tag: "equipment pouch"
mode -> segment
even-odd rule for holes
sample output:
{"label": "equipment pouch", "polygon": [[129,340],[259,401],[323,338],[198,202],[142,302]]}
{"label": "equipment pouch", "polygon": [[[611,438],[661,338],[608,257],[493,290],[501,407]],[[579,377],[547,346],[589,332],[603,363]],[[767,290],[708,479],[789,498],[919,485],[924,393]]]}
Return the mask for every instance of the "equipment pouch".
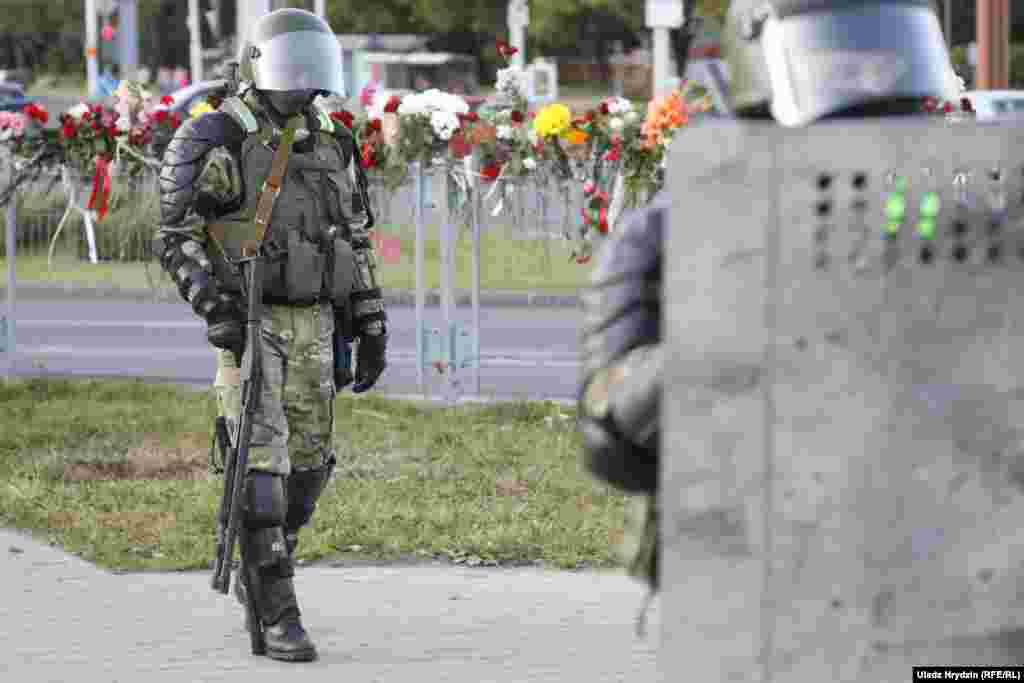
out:
{"label": "equipment pouch", "polygon": [[331,298],[336,307],[343,306],[348,310],[348,300],[354,286],[354,275],[355,263],[353,249],[347,240],[338,237],[333,240],[333,264],[331,276],[331,280],[328,284]]}
{"label": "equipment pouch", "polygon": [[285,268],[285,283],[288,301],[297,303],[315,301],[320,297],[326,258],[325,254],[321,253],[317,245],[303,238],[301,231],[292,229],[287,232],[288,253]]}

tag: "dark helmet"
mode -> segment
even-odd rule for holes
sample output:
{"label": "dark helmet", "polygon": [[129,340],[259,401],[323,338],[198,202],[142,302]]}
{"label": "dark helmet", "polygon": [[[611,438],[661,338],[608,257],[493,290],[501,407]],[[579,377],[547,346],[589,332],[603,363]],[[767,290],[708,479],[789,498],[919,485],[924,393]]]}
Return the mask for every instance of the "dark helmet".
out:
{"label": "dark helmet", "polygon": [[932,0],[735,0],[730,7],[723,36],[723,49],[730,68],[732,105],[738,116],[768,109],[777,121],[786,126],[799,126],[836,113],[900,103],[919,102],[927,96],[954,102],[959,96],[959,89]]}
{"label": "dark helmet", "polygon": [[312,13],[301,9],[287,8],[268,13],[254,23],[241,47],[238,59],[240,80],[252,84],[253,88],[268,99],[281,114],[292,114],[308,105],[317,94],[345,95],[341,48],[335,35],[326,21]]}

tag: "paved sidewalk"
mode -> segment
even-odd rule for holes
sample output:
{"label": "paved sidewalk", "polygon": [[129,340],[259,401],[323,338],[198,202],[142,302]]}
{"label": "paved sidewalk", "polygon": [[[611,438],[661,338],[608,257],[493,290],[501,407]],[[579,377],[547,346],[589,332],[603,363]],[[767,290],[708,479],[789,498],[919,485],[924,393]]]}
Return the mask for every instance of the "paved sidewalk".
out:
{"label": "paved sidewalk", "polygon": [[[59,282],[21,281],[16,284],[16,300],[33,300],[61,298],[109,298],[142,302],[151,301],[182,302],[176,291],[166,286],[157,290],[122,288],[112,283],[101,285],[86,285],[70,281]],[[481,292],[481,306],[530,307],[580,307],[580,297],[576,294],[553,294],[540,292],[497,290],[486,290]],[[383,288],[385,300],[387,305],[415,306],[415,290],[393,289]],[[438,291],[432,290],[426,293],[425,301],[428,306],[439,306],[440,298]],[[456,292],[456,301],[459,306],[471,305],[470,293],[466,291]],[[0,306],[6,299],[6,281],[0,284]]]}
{"label": "paved sidewalk", "polygon": [[645,592],[638,584],[618,574],[545,572],[539,570],[454,568],[449,566],[330,568],[299,567],[296,580],[306,623],[320,650],[320,661],[308,664],[287,664],[251,655],[240,608],[233,598],[211,592],[208,572],[113,574],[11,530],[0,530],[0,580],[6,588],[0,604],[0,640],[5,648],[4,680],[36,683],[78,680],[102,683],[240,681],[282,681],[282,674],[304,681],[500,683],[654,681],[659,614],[652,608],[650,633],[644,640],[636,637],[633,624]]}

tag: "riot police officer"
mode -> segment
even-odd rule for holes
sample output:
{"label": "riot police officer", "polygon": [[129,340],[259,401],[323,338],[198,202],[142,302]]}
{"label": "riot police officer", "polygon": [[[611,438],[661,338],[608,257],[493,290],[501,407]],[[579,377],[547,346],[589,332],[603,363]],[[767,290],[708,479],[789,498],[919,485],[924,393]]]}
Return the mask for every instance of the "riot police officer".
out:
{"label": "riot police officer", "polygon": [[[239,54],[237,90],[214,112],[191,119],[179,128],[165,153],[160,178],[162,221],[155,244],[161,263],[195,313],[207,322],[207,339],[218,351],[217,392],[221,410],[231,426],[240,413],[239,363],[244,356],[245,310],[239,274],[232,265],[253,233],[254,221],[269,178],[283,174],[271,217],[262,299],[263,381],[252,436],[244,496],[243,567],[254,593],[255,611],[263,625],[267,656],[286,661],[315,660],[317,652],[302,624],[292,578],[299,529],[309,523],[336,461],[332,443],[335,393],[354,379],[343,350],[350,336],[357,348],[353,392],[371,389],[385,368],[386,318],[367,231],[372,221],[352,133],[313,104],[318,95],[343,94],[342,61],[337,39],[325,21],[305,10],[283,9],[265,15],[255,23]],[[274,160],[279,146],[290,136],[294,141],[280,170]],[[243,583],[235,580],[236,594],[245,602]]]}
{"label": "riot police officer", "polygon": [[[935,10],[928,0],[853,0],[837,3],[804,0],[736,0],[730,7],[723,35],[723,49],[730,68],[732,109],[736,118],[773,119],[783,126],[800,126],[831,117],[870,117],[919,113],[926,97],[955,102],[959,91]],[[631,494],[658,494],[659,416],[663,354],[660,342],[662,250],[669,197],[663,193],[646,208],[633,214],[609,240],[597,259],[590,291],[584,296],[583,369],[578,391],[580,426],[584,442],[583,464],[596,476]],[[657,587],[656,523],[640,524],[639,552],[647,554],[632,572]],[[647,520],[657,520],[656,501],[652,498]]]}

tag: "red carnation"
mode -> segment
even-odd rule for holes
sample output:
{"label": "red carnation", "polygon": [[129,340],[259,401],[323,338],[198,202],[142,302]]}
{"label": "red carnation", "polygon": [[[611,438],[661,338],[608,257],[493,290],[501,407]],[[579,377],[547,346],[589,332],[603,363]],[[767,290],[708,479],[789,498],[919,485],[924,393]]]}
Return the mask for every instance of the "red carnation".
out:
{"label": "red carnation", "polygon": [[91,126],[94,131],[100,131],[102,127],[99,122],[95,120],[91,122]]}
{"label": "red carnation", "polygon": [[77,133],[77,129],[72,121],[68,118],[64,122],[61,133],[63,138],[70,138],[74,137]]}
{"label": "red carnation", "polygon": [[969,113],[974,113],[974,109],[971,100],[964,96],[961,100],[961,107],[962,111]]}
{"label": "red carnation", "polygon": [[464,133],[460,130],[453,134],[449,142],[449,148],[453,156],[460,159],[469,155],[472,151],[472,145],[467,141]]}
{"label": "red carnation", "polygon": [[173,105],[174,101],[172,96],[165,95],[160,98],[160,103],[165,106],[169,106]]}
{"label": "red carnation", "polygon": [[511,118],[512,122],[516,124],[520,124],[524,121],[524,117],[523,113],[517,110],[513,110],[511,113]]}
{"label": "red carnation", "polygon": [[384,108],[384,113],[396,113],[398,109],[401,102],[401,98],[397,95],[392,95],[389,99]]}
{"label": "red carnation", "polygon": [[953,111],[953,107],[951,103],[949,102],[945,102],[942,109],[943,113],[948,114],[952,112]]}
{"label": "red carnation", "polygon": [[24,106],[23,112],[32,119],[44,124],[48,121],[48,112],[41,106],[35,103],[31,103],[25,107]]}
{"label": "red carnation", "polygon": [[936,98],[932,97],[926,97],[924,101],[924,107],[927,112],[934,112],[938,106],[938,102]]}
{"label": "red carnation", "polygon": [[595,118],[595,112],[591,110],[591,111],[586,112],[585,116],[584,118],[587,123],[592,122]]}
{"label": "red carnation", "polygon": [[605,160],[610,161],[618,161],[621,157],[619,147],[615,146],[605,154]]}
{"label": "red carnation", "polygon": [[610,112],[609,106],[606,102],[602,102],[600,106],[600,110],[601,114],[606,115],[608,115]]}
{"label": "red carnation", "polygon": [[163,123],[167,120],[169,115],[166,110],[160,110],[155,113],[155,117],[158,122]]}
{"label": "red carnation", "polygon": [[364,169],[369,169],[376,165],[376,161],[374,157],[372,146],[368,143],[363,143],[361,149],[360,162]]}
{"label": "red carnation", "polygon": [[497,52],[503,57],[508,58],[518,53],[518,49],[499,39],[496,42]]}
{"label": "red carnation", "polygon": [[339,121],[346,127],[350,129],[352,128],[354,120],[354,116],[349,112],[345,110],[331,112],[329,116],[331,119]]}
{"label": "red carnation", "polygon": [[179,127],[181,123],[181,115],[177,112],[171,113],[171,127],[175,128]]}
{"label": "red carnation", "polygon": [[380,132],[382,131],[382,123],[380,119],[375,118],[367,122],[366,126],[367,130],[371,133]]}
{"label": "red carnation", "polygon": [[479,115],[475,112],[470,111],[465,115],[466,119],[471,122],[477,122],[479,119]]}
{"label": "red carnation", "polygon": [[495,162],[493,162],[488,164],[481,169],[481,175],[484,180],[491,181],[495,180],[501,172],[501,165]]}

